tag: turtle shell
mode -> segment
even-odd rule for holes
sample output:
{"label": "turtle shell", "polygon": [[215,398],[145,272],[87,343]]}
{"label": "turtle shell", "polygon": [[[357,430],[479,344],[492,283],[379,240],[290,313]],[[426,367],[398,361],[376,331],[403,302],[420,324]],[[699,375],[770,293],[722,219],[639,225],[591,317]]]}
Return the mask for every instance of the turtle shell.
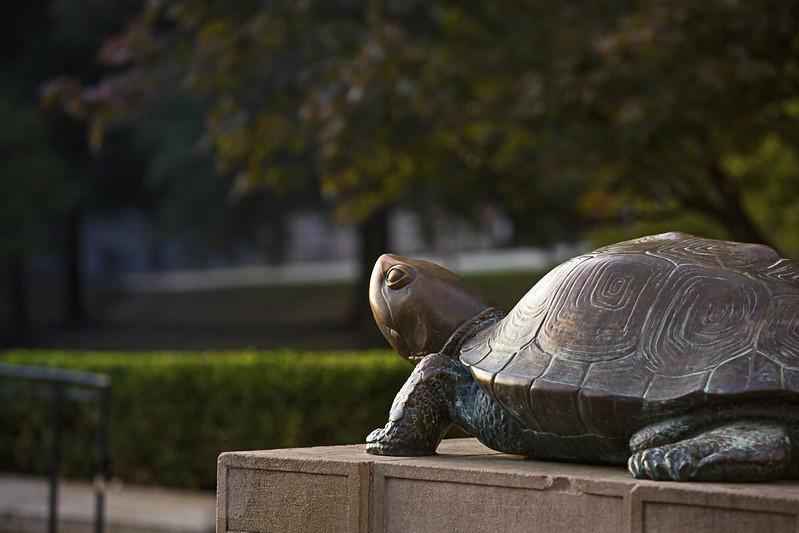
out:
{"label": "turtle shell", "polygon": [[607,246],[560,264],[537,283],[502,321],[471,338],[461,349],[461,359],[485,391],[533,430],[562,435],[619,435],[632,430],[645,418],[688,410],[707,401],[777,396],[799,399],[799,262],[782,258],[768,246],[704,239],[681,233],[665,233]]}

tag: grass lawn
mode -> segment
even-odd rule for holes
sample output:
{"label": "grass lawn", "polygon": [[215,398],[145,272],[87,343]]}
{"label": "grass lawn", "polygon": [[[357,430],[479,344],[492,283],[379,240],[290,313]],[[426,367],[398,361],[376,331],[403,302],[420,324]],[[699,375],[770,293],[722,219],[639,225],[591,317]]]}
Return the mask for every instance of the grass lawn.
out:
{"label": "grass lawn", "polygon": [[[244,348],[341,349],[386,346],[376,329],[369,324],[363,329],[353,328],[350,323],[353,308],[356,303],[353,285],[344,281],[286,286],[258,286],[185,292],[125,292],[91,288],[88,300],[91,322],[85,327],[65,329],[56,327],[46,328],[37,340],[36,346],[48,348],[147,350],[158,349],[240,349]],[[497,306],[509,311],[546,271],[536,270],[469,275],[465,277]],[[367,294],[356,296],[365,302]]]}

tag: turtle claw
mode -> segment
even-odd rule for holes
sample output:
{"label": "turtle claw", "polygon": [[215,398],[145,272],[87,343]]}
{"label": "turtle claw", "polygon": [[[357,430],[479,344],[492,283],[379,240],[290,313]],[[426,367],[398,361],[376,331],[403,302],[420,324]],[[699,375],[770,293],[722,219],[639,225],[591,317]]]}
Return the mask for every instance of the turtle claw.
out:
{"label": "turtle claw", "polygon": [[663,479],[662,474],[665,469],[662,463],[662,454],[655,448],[641,451],[634,454],[628,459],[628,469],[635,478],[642,479]]}
{"label": "turtle claw", "polygon": [[635,478],[640,479],[647,477],[643,470],[641,459],[641,452],[633,454],[629,457],[627,466],[629,471]]}
{"label": "turtle claw", "polygon": [[374,429],[366,438],[367,447],[366,448],[367,453],[378,455],[391,455],[386,451],[387,445],[387,432],[385,427]]}
{"label": "turtle claw", "polygon": [[367,453],[378,455],[386,455],[390,456],[395,455],[413,455],[405,453],[401,442],[396,438],[397,426],[390,421],[386,426],[374,430],[367,436],[366,441],[367,444],[366,449]]}
{"label": "turtle claw", "polygon": [[669,467],[671,473],[672,479],[679,481],[689,480],[695,477],[701,462],[698,466],[695,460],[692,456],[681,449],[677,448],[668,451],[665,456],[665,460]]}
{"label": "turtle claw", "polygon": [[366,438],[366,442],[369,444],[374,443],[380,441],[381,437],[385,432],[385,428],[377,428],[371,432]]}
{"label": "turtle claw", "polygon": [[628,459],[628,469],[635,478],[668,481],[683,481],[692,479],[696,473],[695,461],[691,454],[679,447],[656,447],[637,452]]}
{"label": "turtle claw", "polygon": [[390,420],[384,427],[376,429],[369,434],[366,439],[366,452],[374,455],[397,456],[418,456],[435,455],[435,448],[430,448],[424,445],[420,442],[414,443],[402,438],[403,429],[400,424]]}

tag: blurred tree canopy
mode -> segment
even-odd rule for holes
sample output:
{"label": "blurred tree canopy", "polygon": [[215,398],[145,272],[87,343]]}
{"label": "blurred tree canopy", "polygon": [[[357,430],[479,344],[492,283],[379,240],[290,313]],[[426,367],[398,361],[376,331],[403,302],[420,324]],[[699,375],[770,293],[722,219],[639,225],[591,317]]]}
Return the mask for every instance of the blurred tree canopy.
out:
{"label": "blurred tree canopy", "polygon": [[187,227],[221,252],[233,250],[243,241],[266,243],[276,256],[280,254],[285,203],[264,191],[256,191],[237,203],[230,202],[230,180],[216,172],[210,154],[198,147],[204,128],[205,102],[182,87],[164,84],[115,122],[113,128],[106,128],[106,140],[103,152],[91,154],[85,138],[91,135],[91,128],[62,113],[79,114],[79,108],[43,109],[42,90],[46,96],[46,83],[57,77],[78,79],[87,84],[103,83],[104,76],[114,75],[114,67],[96,59],[98,50],[131,22],[144,6],[142,0],[11,0],[3,4],[0,41],[0,154],[0,345],[25,343],[30,340],[31,304],[37,297],[29,294],[30,254],[44,250],[47,257],[60,259],[62,278],[47,286],[47,296],[57,299],[45,304],[61,313],[66,324],[79,324],[86,319],[83,282],[82,247],[84,221],[88,215],[102,215],[133,207],[147,214],[159,239],[164,234],[186,232]]}
{"label": "blurred tree canopy", "polygon": [[547,0],[476,2],[397,0],[293,0],[224,2],[219,0],[166,0],[149,2],[122,34],[106,42],[100,56],[117,70],[94,86],[63,79],[50,86],[49,97],[92,119],[92,142],[99,143],[103,125],[168,83],[187,87],[209,101],[205,125],[220,169],[233,177],[233,190],[242,194],[266,185],[280,191],[310,184],[337,204],[341,214],[358,220],[402,200],[465,212],[485,202],[498,202],[512,215],[523,238],[537,242],[572,237],[580,232],[617,237],[669,228],[770,243],[793,255],[799,254],[799,176],[796,157],[799,146],[799,2],[773,0],[755,3],[734,0],[569,2]]}

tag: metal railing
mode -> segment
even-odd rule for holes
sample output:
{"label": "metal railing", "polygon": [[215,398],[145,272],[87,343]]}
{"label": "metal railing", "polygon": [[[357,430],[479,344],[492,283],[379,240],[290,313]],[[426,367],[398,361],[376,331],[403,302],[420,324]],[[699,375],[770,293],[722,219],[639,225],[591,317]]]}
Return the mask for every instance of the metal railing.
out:
{"label": "metal railing", "polygon": [[0,379],[20,379],[36,382],[49,388],[50,410],[50,461],[49,494],[48,529],[49,533],[57,533],[58,505],[58,488],[61,456],[60,458],[61,407],[64,399],[96,404],[99,410],[99,417],[95,435],[96,456],[95,457],[96,471],[94,483],[95,489],[95,533],[103,533],[105,518],[105,490],[108,466],[109,403],[111,380],[108,375],[68,370],[56,368],[0,364]]}

